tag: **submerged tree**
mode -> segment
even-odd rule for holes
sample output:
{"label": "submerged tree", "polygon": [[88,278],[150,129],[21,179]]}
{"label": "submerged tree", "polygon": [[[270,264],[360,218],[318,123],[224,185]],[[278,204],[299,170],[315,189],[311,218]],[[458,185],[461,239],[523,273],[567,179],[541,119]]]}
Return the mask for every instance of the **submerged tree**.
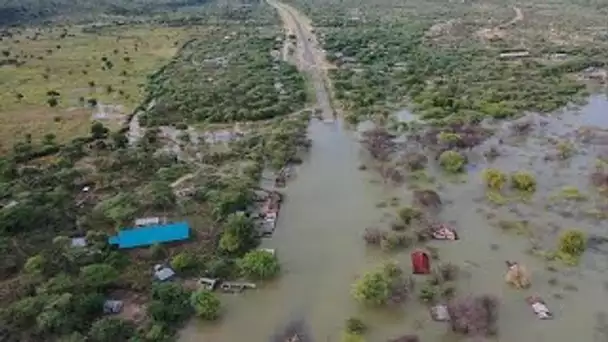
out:
{"label": "submerged tree", "polygon": [[217,296],[211,292],[205,289],[201,289],[191,294],[190,302],[197,316],[203,319],[208,320],[213,320],[218,319],[221,307],[221,303]]}
{"label": "submerged tree", "polygon": [[496,298],[486,295],[480,296],[469,296],[452,300],[448,305],[448,311],[452,328],[452,331],[471,336],[492,336],[497,334],[498,306],[498,302]]}

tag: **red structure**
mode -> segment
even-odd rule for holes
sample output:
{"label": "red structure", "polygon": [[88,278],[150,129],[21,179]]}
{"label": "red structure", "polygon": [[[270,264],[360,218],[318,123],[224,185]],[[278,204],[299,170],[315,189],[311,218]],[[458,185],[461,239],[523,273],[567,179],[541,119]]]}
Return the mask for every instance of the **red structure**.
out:
{"label": "red structure", "polygon": [[430,274],[430,259],[427,253],[423,251],[418,250],[411,253],[412,270],[414,274]]}

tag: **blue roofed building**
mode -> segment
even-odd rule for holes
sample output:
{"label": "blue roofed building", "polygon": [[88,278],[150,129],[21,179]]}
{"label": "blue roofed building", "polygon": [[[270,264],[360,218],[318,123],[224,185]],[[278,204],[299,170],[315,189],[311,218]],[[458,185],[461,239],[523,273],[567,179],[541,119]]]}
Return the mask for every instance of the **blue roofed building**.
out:
{"label": "blue roofed building", "polygon": [[150,245],[187,240],[190,236],[190,228],[188,222],[180,222],[176,223],[164,224],[132,228],[126,228],[122,230],[115,236],[109,238],[109,244],[118,246],[120,249],[150,246]]}

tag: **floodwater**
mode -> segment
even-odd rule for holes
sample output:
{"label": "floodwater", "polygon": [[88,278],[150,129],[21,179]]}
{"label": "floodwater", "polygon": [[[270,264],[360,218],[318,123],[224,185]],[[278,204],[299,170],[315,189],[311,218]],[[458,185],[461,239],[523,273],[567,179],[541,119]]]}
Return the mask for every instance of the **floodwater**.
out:
{"label": "floodwater", "polygon": [[[531,252],[533,248],[552,249],[559,231],[566,228],[577,228],[599,236],[608,236],[607,224],[587,214],[593,209],[605,204],[589,185],[588,178],[594,167],[594,159],[603,151],[602,142],[608,147],[608,130],[608,99],[595,95],[580,110],[566,110],[548,118],[531,114],[520,120],[530,120],[532,129],[527,135],[513,136],[511,123],[486,124],[498,130],[495,136],[469,153],[469,158],[475,166],[467,175],[455,180],[433,172],[437,180],[429,186],[438,190],[445,204],[438,218],[454,223],[462,239],[454,242],[437,241],[430,244],[438,248],[440,259],[459,266],[462,271],[458,283],[458,294],[493,294],[500,299],[498,341],[608,341],[608,330],[605,323],[608,288],[608,253],[601,249],[587,251],[579,267],[568,268],[557,262],[549,262]],[[180,341],[232,342],[237,341],[268,341],[273,332],[290,321],[301,319],[305,321],[315,341],[338,341],[344,320],[351,316],[359,316],[372,328],[367,336],[369,341],[381,341],[407,333],[416,333],[425,341],[462,341],[442,323],[433,322],[422,304],[413,298],[398,309],[374,310],[361,308],[350,296],[350,287],[357,276],[387,258],[397,260],[404,269],[409,270],[408,251],[391,255],[365,247],[360,235],[366,227],[387,224],[396,207],[377,207],[379,201],[398,197],[404,206],[411,200],[409,189],[381,184],[372,171],[357,171],[361,154],[354,135],[337,123],[329,125],[314,120],[310,130],[313,146],[310,155],[286,189],[286,199],[275,235],[263,245],[276,249],[285,271],[280,279],[257,290],[238,295],[224,296],[225,312],[221,322],[209,324],[193,321],[181,334]],[[487,203],[479,171],[486,167],[496,167],[504,171],[527,170],[536,174],[538,184],[536,195],[526,203],[515,199],[498,208]],[[532,287],[527,290],[510,289],[504,282],[505,260],[514,260],[525,264],[532,274]],[[556,317],[551,321],[538,321],[525,301],[527,295],[541,295]],[[544,158],[555,152],[556,141],[570,140],[576,152],[567,161]],[[496,226],[498,221],[527,220],[530,228],[524,236],[502,230]],[[588,199],[575,204],[556,195],[563,186],[577,186]],[[502,155],[492,162],[487,161],[482,152],[495,144]]]}
{"label": "floodwater", "polygon": [[337,340],[337,335],[345,319],[356,309],[350,297],[350,286],[357,274],[374,256],[369,257],[361,238],[361,232],[367,227],[379,221],[382,214],[375,206],[380,193],[368,180],[366,173],[357,170],[359,150],[351,134],[337,122],[330,124],[313,121],[310,128],[310,137],[314,142],[308,158],[297,170],[297,175],[288,185],[277,228],[272,238],[264,241],[263,246],[276,249],[283,268],[280,279],[255,291],[221,297],[226,305],[223,320],[217,324],[208,325],[193,323],[182,332],[180,341],[211,341],[215,342],[254,341],[267,341],[273,332],[293,319],[303,318],[312,330],[312,334],[317,341]]}

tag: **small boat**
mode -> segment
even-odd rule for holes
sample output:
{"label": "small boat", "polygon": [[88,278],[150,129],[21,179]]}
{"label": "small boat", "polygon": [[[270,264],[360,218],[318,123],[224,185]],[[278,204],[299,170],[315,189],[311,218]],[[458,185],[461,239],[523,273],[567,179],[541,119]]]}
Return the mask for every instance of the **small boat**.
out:
{"label": "small boat", "polygon": [[553,315],[546,305],[544,301],[540,297],[536,296],[531,296],[526,298],[526,302],[531,306],[534,312],[539,319],[544,320],[552,319]]}

